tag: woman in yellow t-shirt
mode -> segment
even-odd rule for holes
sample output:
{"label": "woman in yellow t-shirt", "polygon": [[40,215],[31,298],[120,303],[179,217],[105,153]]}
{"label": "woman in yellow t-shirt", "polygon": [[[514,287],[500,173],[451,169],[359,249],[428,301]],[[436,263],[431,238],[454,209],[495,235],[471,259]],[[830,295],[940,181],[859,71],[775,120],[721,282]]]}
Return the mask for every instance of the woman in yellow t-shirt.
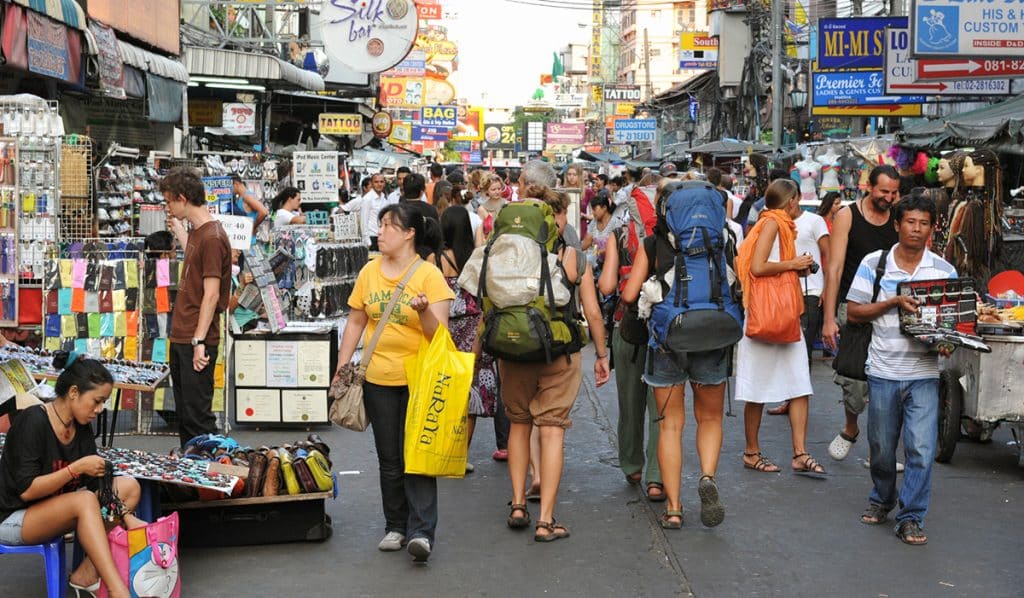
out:
{"label": "woman in yellow t-shirt", "polygon": [[[385,535],[377,547],[383,551],[398,551],[408,542],[408,550],[418,563],[429,559],[437,523],[436,478],[405,474],[403,459],[404,426],[409,395],[404,363],[417,354],[422,339],[430,340],[439,327],[447,326],[450,304],[454,296],[440,271],[431,263],[421,261],[417,251],[425,244],[426,218],[406,202],[386,206],[379,214],[380,229],[378,244],[382,257],[367,264],[359,274],[349,300],[351,311],[342,339],[338,361],[339,365],[350,363],[361,336],[369,341],[378,325],[386,326],[369,361],[364,386],[364,404],[373,432],[378,458],[383,508],[386,522]],[[407,284],[387,323],[381,324],[380,319],[398,285],[412,267],[419,265]]]}

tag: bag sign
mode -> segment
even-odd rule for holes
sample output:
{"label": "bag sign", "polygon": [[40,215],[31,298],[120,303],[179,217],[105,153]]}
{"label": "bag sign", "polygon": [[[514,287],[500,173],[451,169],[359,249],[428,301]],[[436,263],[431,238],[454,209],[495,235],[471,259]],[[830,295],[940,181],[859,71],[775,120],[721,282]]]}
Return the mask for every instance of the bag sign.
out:
{"label": "bag sign", "polygon": [[913,0],[911,9],[912,53],[915,57],[988,57],[995,58],[1024,57],[1024,6],[1019,2],[965,2],[961,0]]}
{"label": "bag sign", "polygon": [[253,222],[249,217],[230,215],[218,214],[214,216],[221,224],[228,236],[230,248],[245,251],[249,249],[251,245]]}
{"label": "bag sign", "polygon": [[633,85],[606,85],[603,89],[604,102],[628,102],[639,103],[641,99],[641,91],[639,86]]}
{"label": "bag sign", "polygon": [[456,106],[424,106],[421,111],[420,124],[424,127],[442,129],[451,129],[456,127],[458,122],[458,110]]}
{"label": "bag sign", "polygon": [[320,113],[319,118],[319,131],[321,134],[340,135],[358,135],[362,134],[363,122],[360,114]]}
{"label": "bag sign", "polygon": [[614,143],[651,142],[656,141],[657,127],[657,123],[655,119],[619,119],[614,122]]}
{"label": "bag sign", "polygon": [[930,81],[917,81],[918,61],[910,57],[910,33],[908,28],[886,28],[885,78],[885,94],[922,93],[931,96],[956,95],[1003,95],[1011,93],[1010,79],[970,80],[954,78]]}

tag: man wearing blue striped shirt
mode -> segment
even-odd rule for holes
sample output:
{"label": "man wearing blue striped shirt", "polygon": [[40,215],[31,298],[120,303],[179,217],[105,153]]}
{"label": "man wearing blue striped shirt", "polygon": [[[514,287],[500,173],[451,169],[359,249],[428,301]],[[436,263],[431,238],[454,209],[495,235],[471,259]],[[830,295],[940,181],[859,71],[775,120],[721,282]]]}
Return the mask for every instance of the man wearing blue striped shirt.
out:
{"label": "man wearing blue striped shirt", "polygon": [[[937,219],[935,202],[921,193],[914,193],[894,206],[899,242],[888,252],[877,299],[872,303],[875,274],[883,252],[877,251],[866,256],[861,263],[847,296],[849,321],[873,323],[873,332],[866,365],[869,393],[868,416],[871,474],[873,485],[869,506],[860,519],[864,524],[884,524],[891,510],[898,507],[896,533],[906,544],[921,545],[928,542],[922,528],[929,504],[931,489],[931,471],[937,445],[939,390],[938,354],[922,343],[899,332],[899,311],[916,312],[919,304],[914,297],[897,295],[897,284],[906,281],[957,278],[956,269],[926,247]],[[896,481],[896,450],[902,432],[907,467],[902,486],[897,494]]]}

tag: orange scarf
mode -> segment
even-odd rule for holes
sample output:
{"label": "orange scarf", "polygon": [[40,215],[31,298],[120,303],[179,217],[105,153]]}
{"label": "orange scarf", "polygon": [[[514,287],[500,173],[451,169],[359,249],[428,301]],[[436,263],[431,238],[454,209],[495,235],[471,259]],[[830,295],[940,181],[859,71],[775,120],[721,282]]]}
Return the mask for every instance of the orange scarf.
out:
{"label": "orange scarf", "polygon": [[[796,253],[795,242],[797,233],[795,221],[784,211],[779,209],[765,210],[761,212],[758,221],[746,236],[738,251],[735,262],[737,275],[744,290],[743,297],[744,308],[748,308],[750,282],[753,276],[751,272],[751,265],[754,251],[765,224],[769,220],[774,220],[778,226],[779,244],[780,249],[779,256],[781,261],[794,260]],[[794,285],[793,292],[797,295],[801,295],[799,285]]]}

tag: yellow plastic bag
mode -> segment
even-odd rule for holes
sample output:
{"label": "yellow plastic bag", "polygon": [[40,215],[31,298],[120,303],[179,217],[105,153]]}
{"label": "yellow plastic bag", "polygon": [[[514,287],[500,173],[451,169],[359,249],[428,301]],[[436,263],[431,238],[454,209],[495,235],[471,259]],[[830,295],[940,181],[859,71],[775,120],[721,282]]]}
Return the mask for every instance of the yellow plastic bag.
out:
{"label": "yellow plastic bag", "polygon": [[468,451],[468,426],[469,394],[473,379],[474,354],[458,351],[447,328],[439,327],[430,343],[422,342],[416,358],[409,360],[405,365],[410,394],[405,424],[404,455],[406,473],[437,477],[464,477]]}

